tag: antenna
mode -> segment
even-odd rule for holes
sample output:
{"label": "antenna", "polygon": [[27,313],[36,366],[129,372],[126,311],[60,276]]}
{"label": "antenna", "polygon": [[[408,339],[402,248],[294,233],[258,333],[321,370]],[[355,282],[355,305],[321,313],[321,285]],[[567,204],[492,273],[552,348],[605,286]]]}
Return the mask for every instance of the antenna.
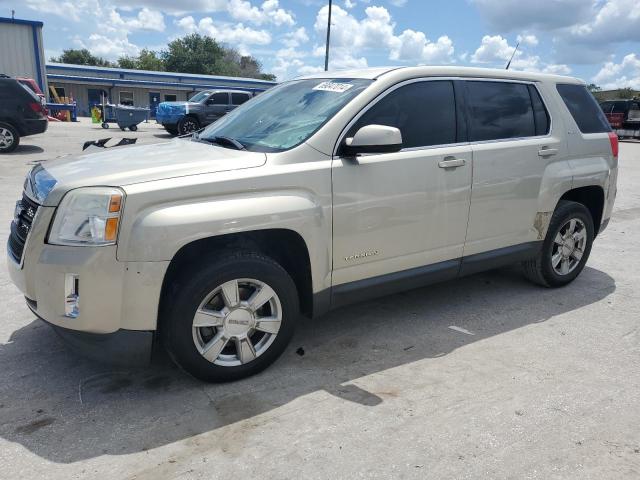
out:
{"label": "antenna", "polygon": [[508,70],[517,51],[519,47],[520,43],[521,42],[518,42],[506,66],[506,70]]}

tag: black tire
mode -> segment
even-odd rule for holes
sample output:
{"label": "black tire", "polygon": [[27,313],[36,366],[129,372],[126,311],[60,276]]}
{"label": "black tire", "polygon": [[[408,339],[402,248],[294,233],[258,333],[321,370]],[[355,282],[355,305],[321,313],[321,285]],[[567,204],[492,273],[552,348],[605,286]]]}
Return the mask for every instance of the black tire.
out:
{"label": "black tire", "polygon": [[130,131],[135,131],[133,132],[137,131],[138,128],[137,125],[132,125],[129,127]]}
{"label": "black tire", "polygon": [[[236,252],[208,257],[188,266],[183,275],[178,274],[167,291],[160,318],[161,339],[170,356],[179,367],[196,378],[209,382],[224,382],[238,380],[258,373],[274,362],[283,352],[291,339],[299,314],[299,301],[295,284],[286,271],[275,261],[259,253],[251,252]],[[273,342],[258,356],[249,362],[235,366],[224,366],[215,364],[203,357],[196,347],[192,324],[196,310],[208,295],[221,285],[231,280],[248,278],[258,280],[270,286],[279,299],[282,310],[282,322]]]}
{"label": "black tire", "polygon": [[4,129],[10,134],[11,140],[4,138],[2,140],[3,145],[0,148],[0,153],[9,153],[14,151],[18,146],[20,142],[20,136],[18,131],[11,125],[7,123],[0,122],[0,129]]}
{"label": "black tire", "polygon": [[110,127],[108,123],[104,122],[101,125],[103,129],[108,129]]}
{"label": "black tire", "polygon": [[181,135],[186,135],[194,132],[200,129],[200,124],[197,118],[193,116],[188,115],[180,119],[177,124],[178,133]]}
{"label": "black tire", "polygon": [[178,131],[177,128],[173,128],[165,126],[165,130],[170,134],[176,136],[174,135],[178,135]]}
{"label": "black tire", "polygon": [[[562,200],[558,205],[552,216],[546,236],[541,250],[537,257],[522,263],[524,275],[529,280],[540,285],[551,288],[562,287],[572,282],[582,271],[589,257],[594,237],[594,225],[590,211],[583,205],[576,202]],[[571,219],[578,219],[584,224],[586,232],[586,241],[580,261],[576,265],[569,273],[560,274],[554,270],[552,263],[552,256],[556,247],[554,243],[554,238]]]}

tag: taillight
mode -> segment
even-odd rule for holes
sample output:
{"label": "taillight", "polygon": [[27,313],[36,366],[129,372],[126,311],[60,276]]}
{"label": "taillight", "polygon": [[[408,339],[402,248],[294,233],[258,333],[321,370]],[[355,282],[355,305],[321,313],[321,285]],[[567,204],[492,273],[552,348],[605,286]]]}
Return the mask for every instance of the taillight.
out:
{"label": "taillight", "polygon": [[44,114],[44,108],[42,104],[37,102],[31,102],[30,101],[29,106],[33,112],[37,113]]}
{"label": "taillight", "polygon": [[614,157],[618,157],[619,149],[619,143],[617,134],[613,132],[608,133],[609,137],[611,146],[612,154]]}

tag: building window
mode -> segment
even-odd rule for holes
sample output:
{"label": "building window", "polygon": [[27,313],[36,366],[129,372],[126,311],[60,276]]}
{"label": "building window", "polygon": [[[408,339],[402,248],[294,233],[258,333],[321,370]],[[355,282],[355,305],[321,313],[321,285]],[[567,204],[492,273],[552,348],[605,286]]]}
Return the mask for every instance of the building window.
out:
{"label": "building window", "polygon": [[127,91],[121,91],[119,94],[119,103],[122,105],[132,106],[134,105],[134,101],[133,92]]}
{"label": "building window", "polygon": [[164,96],[164,100],[168,102],[172,102],[177,101],[177,95],[173,94],[165,94]]}

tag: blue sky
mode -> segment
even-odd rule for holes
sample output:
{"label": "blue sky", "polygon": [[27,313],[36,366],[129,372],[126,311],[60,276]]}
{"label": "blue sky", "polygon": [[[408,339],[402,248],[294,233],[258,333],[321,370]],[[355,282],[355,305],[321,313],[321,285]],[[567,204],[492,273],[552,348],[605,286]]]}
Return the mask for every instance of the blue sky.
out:
{"label": "blue sky", "polygon": [[[512,68],[574,75],[607,88],[629,86],[640,89],[640,0],[335,0],[333,13],[331,68],[336,69],[386,65],[446,64],[503,67],[518,40],[522,44]],[[266,71],[273,72],[282,80],[322,69],[328,0],[0,0],[0,16],[9,16],[11,9],[16,9],[16,18],[43,20],[46,56],[58,55],[64,48],[87,48],[97,55],[113,60],[124,54],[135,55],[141,48],[162,49],[170,39],[192,32],[206,34],[258,58]]]}

